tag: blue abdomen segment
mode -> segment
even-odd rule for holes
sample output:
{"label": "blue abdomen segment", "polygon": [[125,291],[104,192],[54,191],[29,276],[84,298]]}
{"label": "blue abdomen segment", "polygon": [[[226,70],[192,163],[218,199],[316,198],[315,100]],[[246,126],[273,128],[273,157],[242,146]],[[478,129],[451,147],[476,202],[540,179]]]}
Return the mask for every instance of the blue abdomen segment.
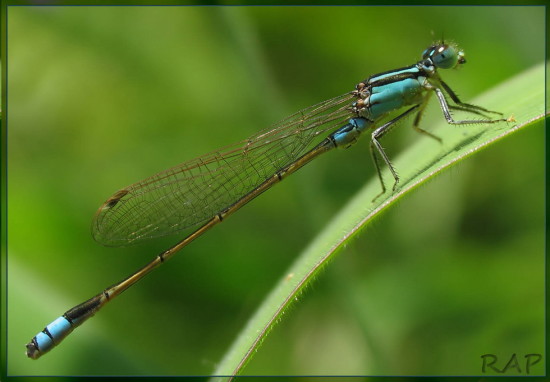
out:
{"label": "blue abdomen segment", "polygon": [[350,119],[348,123],[339,129],[331,135],[331,138],[337,147],[348,147],[355,143],[360,134],[366,129],[370,126],[371,122],[364,118],[359,117]]}
{"label": "blue abdomen segment", "polygon": [[111,287],[99,294],[81,304],[74,307],[45,327],[43,331],[39,333],[26,345],[27,351],[27,356],[33,359],[37,359],[57,345],[77,327],[91,317],[109,300],[109,296],[112,291],[113,287]]}
{"label": "blue abdomen segment", "polygon": [[27,355],[32,358],[36,358],[48,351],[69,334],[74,328],[70,321],[63,316],[61,316],[48,325],[43,331],[37,334],[27,346]]}

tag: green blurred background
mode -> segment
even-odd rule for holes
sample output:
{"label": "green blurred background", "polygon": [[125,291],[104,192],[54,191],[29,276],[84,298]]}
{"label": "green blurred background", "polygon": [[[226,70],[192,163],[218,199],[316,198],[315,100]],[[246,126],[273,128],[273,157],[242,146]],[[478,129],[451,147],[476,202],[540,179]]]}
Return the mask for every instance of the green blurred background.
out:
{"label": "green blurred background", "polygon": [[[255,309],[300,252],[364,183],[374,176],[366,138],[349,150],[339,150],[315,161],[205,235],[99,313],[45,357],[35,362],[24,357],[24,345],[44,326],[70,308],[131,273],[179,238],[174,236],[127,248],[103,248],[92,240],[89,227],[96,208],[116,190],[175,164],[244,138],[302,108],[353,89],[355,84],[372,74],[414,63],[428,44],[441,37],[454,40],[466,51],[467,66],[442,75],[464,101],[544,60],[544,10],[539,7],[9,7],[8,12],[8,375],[209,375]],[[324,271],[268,337],[244,374],[327,375],[481,375],[481,354],[497,354],[501,368],[514,352],[521,361],[524,354],[544,352],[544,133],[541,125],[521,132],[462,163],[405,198],[348,245]],[[410,120],[383,141],[391,157],[420,137],[410,130]],[[422,127],[442,117],[434,99]],[[531,373],[544,374],[542,362]]]}

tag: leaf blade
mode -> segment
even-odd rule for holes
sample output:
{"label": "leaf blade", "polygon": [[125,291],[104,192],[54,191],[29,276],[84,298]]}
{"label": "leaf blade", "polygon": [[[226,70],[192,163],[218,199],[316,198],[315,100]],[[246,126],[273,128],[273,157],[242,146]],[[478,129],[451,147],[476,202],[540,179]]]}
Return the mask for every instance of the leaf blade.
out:
{"label": "leaf blade", "polygon": [[[547,114],[544,109],[544,78],[545,64],[539,64],[485,93],[475,100],[478,104],[506,112],[513,113],[516,121],[512,127],[506,124],[477,126],[460,128],[451,127],[443,120],[435,125],[435,129],[444,142],[443,146],[438,147],[430,140],[419,140],[394,161],[395,167],[403,172],[402,181],[398,190],[392,194],[388,192],[371,204],[372,199],[379,191],[378,179],[371,179],[310,244],[290,267],[286,274],[273,289],[239,335],[213,374],[226,377],[221,380],[231,380],[231,376],[239,374],[271,330],[289,307],[300,295],[315,276],[334,256],[339,249],[378,215],[406,194],[448,168],[486,147],[542,120]],[[422,160],[428,162],[419,168],[417,163]]]}

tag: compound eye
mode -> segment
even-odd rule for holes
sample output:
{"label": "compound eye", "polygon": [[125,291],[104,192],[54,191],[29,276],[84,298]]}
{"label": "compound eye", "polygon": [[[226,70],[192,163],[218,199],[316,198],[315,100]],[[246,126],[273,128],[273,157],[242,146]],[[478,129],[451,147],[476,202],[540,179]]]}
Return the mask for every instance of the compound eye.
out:
{"label": "compound eye", "polygon": [[431,58],[435,51],[438,47],[437,45],[433,45],[429,47],[422,53],[422,59],[424,60],[431,59]]}
{"label": "compound eye", "polygon": [[440,46],[433,47],[431,51],[431,59],[435,66],[439,68],[445,69],[454,68],[457,64],[465,62],[462,52],[457,52],[457,50],[454,46],[444,45],[438,45]]}

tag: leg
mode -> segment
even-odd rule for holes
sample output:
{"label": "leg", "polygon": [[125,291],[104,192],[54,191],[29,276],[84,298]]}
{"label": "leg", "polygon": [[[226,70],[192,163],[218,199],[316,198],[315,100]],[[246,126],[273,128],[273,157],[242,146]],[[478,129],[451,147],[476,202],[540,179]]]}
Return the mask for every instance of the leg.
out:
{"label": "leg", "polygon": [[455,110],[462,111],[470,113],[479,115],[487,119],[488,119],[492,118],[490,117],[486,114],[483,112],[477,110],[473,110],[469,108],[465,107],[452,105],[448,105],[449,109],[451,110]]}
{"label": "leg", "polygon": [[413,125],[413,129],[418,132],[434,139],[440,143],[442,143],[442,139],[437,136],[419,127],[419,126],[423,111],[424,111],[427,104],[428,104],[430,94],[429,92],[422,104],[420,104],[419,109],[414,121]]}
{"label": "leg", "polygon": [[499,112],[489,110],[479,106],[465,103],[461,102],[457,95],[453,92],[451,88],[443,81],[439,80],[439,82],[444,90],[447,92],[455,104],[460,106],[456,109],[483,115],[481,112],[491,113],[500,115],[504,115]]}
{"label": "leg", "polygon": [[373,201],[381,195],[385,193],[386,189],[384,184],[380,166],[375,150],[376,149],[384,161],[387,165],[395,180],[392,190],[395,191],[397,185],[399,181],[399,177],[379,141],[395,124],[397,122],[404,117],[408,115],[420,106],[416,105],[373,131],[371,135],[370,150],[372,159],[374,163],[381,185],[382,189],[381,193],[376,196]]}
{"label": "leg", "polygon": [[[445,118],[449,124],[457,125],[474,124],[486,124],[491,123],[506,122],[508,119],[499,119],[493,120],[489,119],[475,120],[463,120],[455,121],[452,117],[450,113],[449,106],[442,91],[436,87],[429,87],[428,89],[435,91]],[[479,109],[486,110],[484,109],[473,105],[463,104],[468,106],[460,106],[466,108],[470,106],[474,108],[473,110],[479,111]]]}

